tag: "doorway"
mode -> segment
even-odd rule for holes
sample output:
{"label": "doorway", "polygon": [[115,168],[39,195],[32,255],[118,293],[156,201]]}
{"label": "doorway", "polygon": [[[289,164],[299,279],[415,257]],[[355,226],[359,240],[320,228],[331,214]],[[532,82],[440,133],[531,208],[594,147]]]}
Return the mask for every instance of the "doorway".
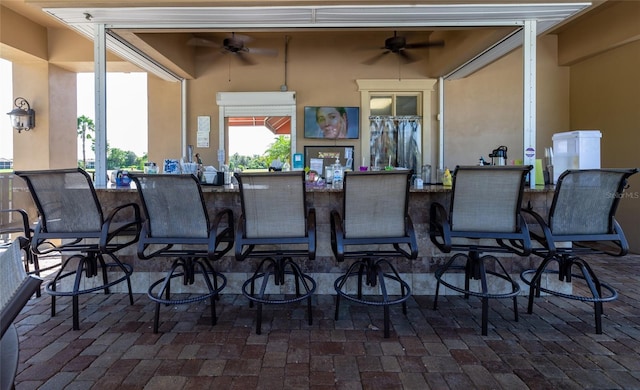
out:
{"label": "doorway", "polygon": [[287,116],[279,116],[275,117],[265,116],[258,117],[253,116],[249,117],[231,117],[227,118],[226,137],[228,144],[228,162],[231,169],[252,170],[267,170],[273,160],[277,159],[282,162],[288,161],[291,154],[291,118]]}
{"label": "doorway", "polygon": [[224,154],[226,163],[230,161],[229,147],[230,129],[235,118],[249,120],[253,123],[261,123],[266,127],[265,123],[278,131],[285,131],[288,127],[290,148],[288,158],[291,163],[293,155],[296,151],[296,92],[218,92],[216,101],[219,107],[219,128],[225,130],[219,132],[219,141],[220,149]]}

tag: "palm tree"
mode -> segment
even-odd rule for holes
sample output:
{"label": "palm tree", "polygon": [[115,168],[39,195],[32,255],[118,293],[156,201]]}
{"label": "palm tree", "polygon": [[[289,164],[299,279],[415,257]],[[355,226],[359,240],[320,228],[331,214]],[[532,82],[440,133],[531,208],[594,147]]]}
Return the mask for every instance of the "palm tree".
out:
{"label": "palm tree", "polygon": [[95,133],[95,125],[92,119],[84,115],[77,118],[77,130],[78,136],[82,138],[82,160],[83,164],[82,168],[86,168],[86,140],[95,140],[91,133]]}

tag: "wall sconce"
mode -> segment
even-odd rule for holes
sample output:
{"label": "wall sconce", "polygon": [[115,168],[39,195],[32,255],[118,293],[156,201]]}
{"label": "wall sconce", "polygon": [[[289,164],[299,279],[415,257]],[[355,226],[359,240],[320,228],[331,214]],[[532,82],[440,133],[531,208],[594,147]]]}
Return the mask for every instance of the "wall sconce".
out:
{"label": "wall sconce", "polygon": [[15,108],[10,112],[6,114],[10,116],[11,124],[19,133],[23,130],[28,131],[35,127],[35,112],[30,106],[26,99],[19,97],[14,100],[14,104]]}

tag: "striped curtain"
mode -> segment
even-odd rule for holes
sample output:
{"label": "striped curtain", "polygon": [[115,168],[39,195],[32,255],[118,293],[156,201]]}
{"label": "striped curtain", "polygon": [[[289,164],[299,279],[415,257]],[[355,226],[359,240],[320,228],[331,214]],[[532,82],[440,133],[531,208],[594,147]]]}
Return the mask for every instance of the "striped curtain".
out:
{"label": "striped curtain", "polygon": [[395,167],[401,167],[411,169],[417,172],[420,168],[422,159],[421,154],[421,122],[422,118],[418,116],[373,116],[369,118],[370,120],[370,146],[371,166],[382,169],[388,165]]}

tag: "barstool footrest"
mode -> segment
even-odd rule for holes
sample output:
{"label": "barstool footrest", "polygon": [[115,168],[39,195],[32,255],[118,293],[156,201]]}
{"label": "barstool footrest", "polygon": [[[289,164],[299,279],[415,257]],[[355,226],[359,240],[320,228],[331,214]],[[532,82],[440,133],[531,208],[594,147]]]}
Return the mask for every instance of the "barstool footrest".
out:
{"label": "barstool footrest", "polygon": [[[360,304],[375,306],[382,306],[384,309],[384,338],[390,338],[390,330],[389,305],[402,304],[403,314],[407,314],[406,300],[411,296],[411,290],[409,284],[401,278],[394,266],[387,259],[380,259],[376,261],[370,258],[365,258],[354,262],[349,268],[346,273],[337,278],[333,284],[337,294],[336,299],[336,304],[335,319],[338,320],[339,316],[339,306],[341,297]],[[390,298],[385,280],[391,280],[398,283],[400,290],[400,294],[398,298]],[[362,291],[363,283],[373,287],[379,286],[380,294],[371,295],[372,299],[365,299]],[[349,279],[357,276],[357,293],[350,294],[344,289]],[[382,263],[387,265],[391,271],[386,273],[382,271],[381,265]]]}

